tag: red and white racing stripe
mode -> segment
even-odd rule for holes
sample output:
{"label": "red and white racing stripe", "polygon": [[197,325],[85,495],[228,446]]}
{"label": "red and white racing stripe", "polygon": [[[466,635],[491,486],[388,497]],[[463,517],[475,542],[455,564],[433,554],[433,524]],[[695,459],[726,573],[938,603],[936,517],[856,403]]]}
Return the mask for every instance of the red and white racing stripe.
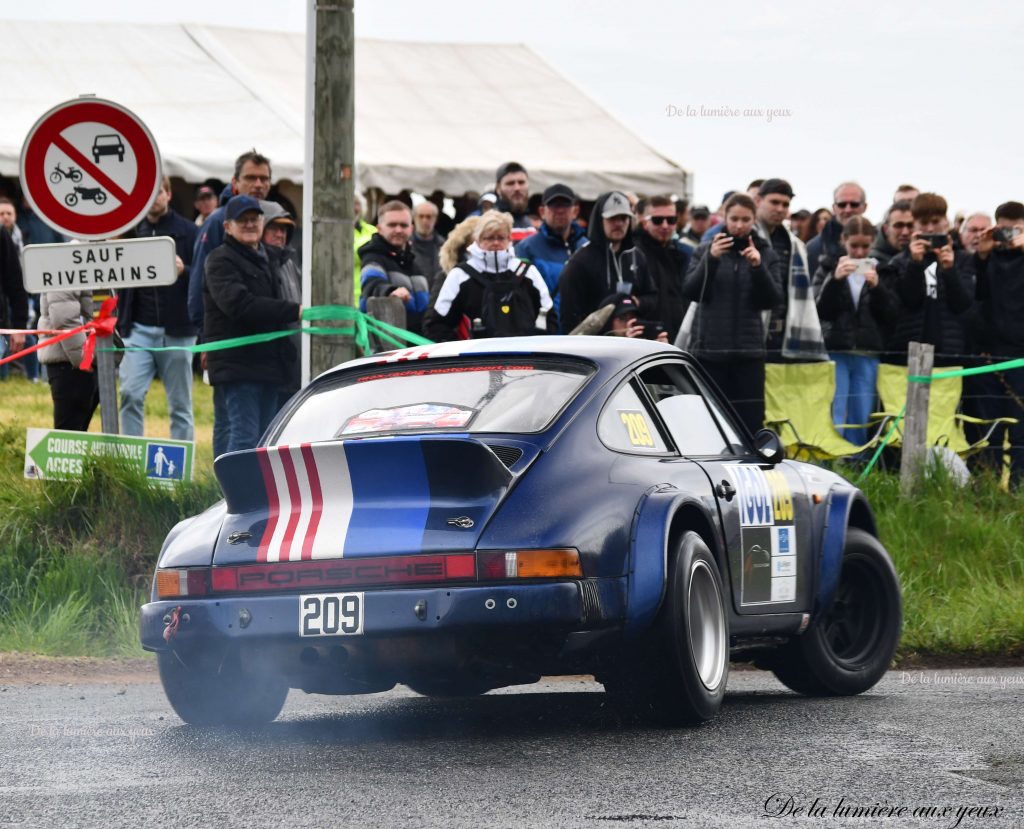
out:
{"label": "red and white racing stripe", "polygon": [[257,560],[261,562],[294,561],[342,557],[353,504],[351,481],[343,447],[338,444],[303,444],[296,446],[281,446],[256,449],[268,498],[268,521],[259,545]]}
{"label": "red and white racing stripe", "polygon": [[379,361],[380,364],[410,361],[438,357],[446,357],[459,356],[461,349],[457,341],[410,347],[392,352]]}

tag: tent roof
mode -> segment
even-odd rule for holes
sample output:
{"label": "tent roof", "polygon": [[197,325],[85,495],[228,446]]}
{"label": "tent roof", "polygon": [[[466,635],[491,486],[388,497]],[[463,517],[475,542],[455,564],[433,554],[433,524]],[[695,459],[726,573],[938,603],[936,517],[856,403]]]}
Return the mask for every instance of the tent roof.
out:
{"label": "tent roof", "polygon": [[[408,189],[426,193],[439,189],[452,194],[489,188],[497,165],[513,157],[529,169],[533,191],[562,180],[587,199],[611,188],[682,193],[688,189],[688,175],[681,167],[655,152],[525,46],[422,43],[358,40],[356,50],[356,145],[358,186],[393,192]],[[156,136],[167,173],[192,181],[229,177],[235,156],[253,146],[272,159],[276,178],[301,182],[304,170],[305,34],[192,25],[154,25],[6,21],[6,51],[0,102],[5,128],[0,136],[0,174],[17,175],[21,143],[34,122],[50,107],[86,92],[115,101],[136,112]]]}

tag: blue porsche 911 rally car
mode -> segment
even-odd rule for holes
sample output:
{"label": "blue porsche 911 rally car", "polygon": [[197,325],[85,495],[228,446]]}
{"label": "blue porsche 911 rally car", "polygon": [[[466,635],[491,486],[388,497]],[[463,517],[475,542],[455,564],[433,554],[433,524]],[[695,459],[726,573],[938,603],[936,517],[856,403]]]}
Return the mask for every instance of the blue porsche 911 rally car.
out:
{"label": "blue porsche 911 rally car", "polygon": [[774,432],[748,433],[689,354],[656,342],[612,337],[528,337],[437,344],[356,359],[319,376],[284,408],[255,450],[229,453],[214,461],[224,500],[173,528],[164,545],[140,626],[143,647],[156,653],[168,701],[185,721],[197,724],[263,723],[278,716],[290,687],[323,694],[379,693],[400,682],[425,695],[472,695],[550,675],[593,674],[615,701],[651,722],[673,725],[709,720],[723,701],[731,659],[754,662],[803,695],[847,695],[868,690],[886,673],[901,633],[899,582],[863,494],[842,477],[812,465],[787,460]]}

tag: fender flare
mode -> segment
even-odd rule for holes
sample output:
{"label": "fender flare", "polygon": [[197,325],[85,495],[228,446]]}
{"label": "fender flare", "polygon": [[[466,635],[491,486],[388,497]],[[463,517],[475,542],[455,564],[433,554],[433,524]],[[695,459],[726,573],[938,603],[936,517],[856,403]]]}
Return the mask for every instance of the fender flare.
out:
{"label": "fender flare", "polygon": [[[714,528],[717,524],[708,514],[706,505],[692,493],[683,492],[671,485],[663,484],[649,488],[637,504],[630,536],[630,545],[627,563],[627,599],[624,632],[627,638],[634,638],[648,628],[654,620],[664,598],[668,567],[667,558],[675,515],[683,508],[692,507],[704,515],[709,526]],[[718,554],[718,543],[713,539],[706,539],[720,568],[722,563]],[[723,582],[728,584],[726,576],[723,572]],[[652,554],[654,550],[660,551],[660,555]]]}
{"label": "fender flare", "polygon": [[860,490],[851,486],[835,485],[829,492],[817,566],[817,586],[810,624],[814,625],[829,609],[834,601],[840,577],[848,526],[857,526],[877,537],[877,529],[874,517],[866,498]]}

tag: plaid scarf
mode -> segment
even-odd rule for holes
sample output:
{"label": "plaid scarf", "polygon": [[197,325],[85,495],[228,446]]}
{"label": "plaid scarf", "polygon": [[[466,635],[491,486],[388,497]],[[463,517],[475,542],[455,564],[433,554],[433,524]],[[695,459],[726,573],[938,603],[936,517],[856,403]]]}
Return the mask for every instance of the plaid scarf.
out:
{"label": "plaid scarf", "polygon": [[[786,316],[782,349],[782,356],[787,359],[802,361],[825,361],[829,359],[825,346],[807,267],[807,252],[804,243],[790,233],[791,256],[788,265]],[[759,235],[770,243],[770,235],[759,221],[756,226]],[[766,330],[771,311],[766,313]]]}

